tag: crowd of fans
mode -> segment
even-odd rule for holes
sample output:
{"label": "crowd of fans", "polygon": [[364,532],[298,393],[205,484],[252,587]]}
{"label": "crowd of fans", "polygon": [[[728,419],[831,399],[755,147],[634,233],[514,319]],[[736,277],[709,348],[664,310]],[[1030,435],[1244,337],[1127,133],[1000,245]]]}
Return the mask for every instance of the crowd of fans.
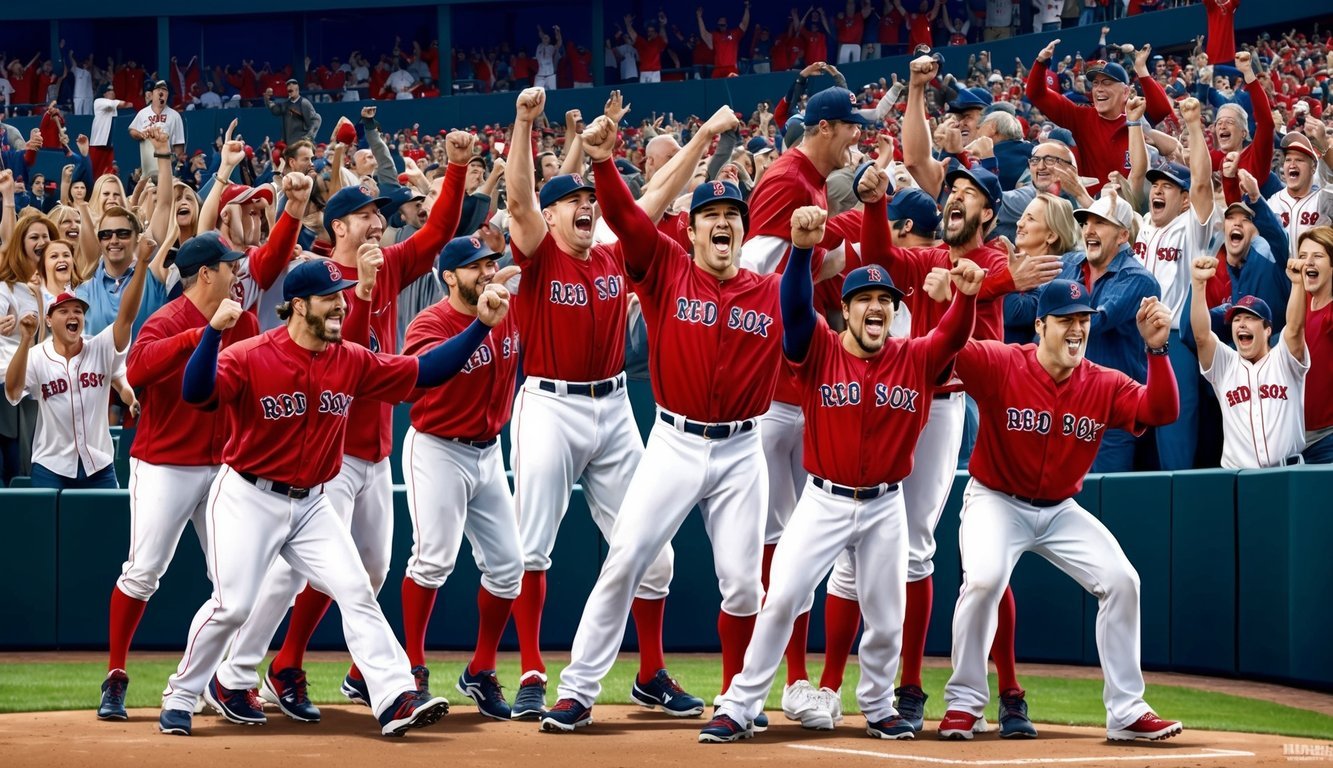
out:
{"label": "crowd of fans", "polygon": [[[1031,341],[1034,300],[1042,282],[1058,275],[1085,281],[1101,309],[1088,343],[1088,359],[1144,378],[1133,309],[1144,295],[1161,295],[1176,315],[1171,348],[1184,409],[1178,425],[1143,436],[1107,435],[1096,470],[1216,466],[1221,454],[1216,403],[1192,353],[1190,263],[1196,255],[1217,255],[1224,264],[1205,287],[1214,331],[1230,344],[1229,311],[1246,294],[1265,301],[1273,331],[1281,330],[1294,283],[1308,300],[1309,379],[1306,388],[1307,461],[1333,461],[1331,296],[1333,232],[1327,77],[1333,66],[1329,33],[1265,34],[1237,48],[1228,20],[1176,57],[1102,37],[1099,49],[1071,57],[1053,42],[1033,60],[1002,65],[980,54],[963,79],[941,74],[928,52],[907,70],[858,88],[822,59],[803,65],[787,91],[738,114],[739,126],[712,138],[699,116],[651,114],[629,119],[617,93],[603,107],[622,127],[616,166],[635,194],[663,199],[663,214],[705,180],[729,179],[749,196],[774,160],[830,126],[804,119],[809,94],[828,86],[848,88],[865,129],[857,129],[825,181],[829,214],[859,216],[857,170],[871,162],[889,171],[896,192],[889,213],[896,244],[939,243],[946,172],[956,168],[988,170],[999,180],[994,220],[985,222],[991,247],[1007,249],[1020,291],[1006,298],[1006,335],[1010,341]],[[228,132],[208,148],[185,154],[183,124],[190,116],[169,103],[192,84],[188,74],[140,88],[141,68],[99,70],[89,57],[79,66],[100,88],[90,103],[75,103],[95,115],[91,136],[68,137],[59,106],[51,105],[28,137],[0,121],[0,371],[8,366],[21,339],[17,320],[71,290],[87,303],[86,334],[93,335],[114,322],[139,249],[153,248],[135,328],[181,288],[172,261],[177,246],[204,232],[218,231],[234,248],[254,254],[282,222],[281,176],[304,173],[316,182],[299,226],[295,256],[328,252],[322,205],[340,188],[355,184],[386,197],[384,245],[404,239],[425,225],[447,165],[444,134],[415,125],[386,131],[369,104],[357,120],[323,125],[295,78],[249,62],[224,76],[247,98],[263,98],[277,116],[273,143],[246,143]],[[474,234],[499,251],[506,250],[506,196],[535,192],[505,188],[505,157],[532,146],[538,188],[557,174],[589,171],[579,143],[586,115],[575,110],[538,121],[531,136],[511,136],[507,125],[469,126],[478,138],[467,172],[467,195],[457,235]],[[0,406],[0,443],[4,480],[30,473],[35,411],[30,396]],[[274,275],[242,270],[233,294],[266,328],[274,326]],[[687,186],[661,191],[658,171],[702,131],[710,139]],[[678,36],[669,19],[660,15],[653,25],[627,17],[621,31],[631,49],[664,52],[663,39]],[[140,110],[129,131],[142,148],[139,158],[113,156],[109,120],[118,108]],[[363,81],[368,61],[353,53],[350,74],[337,60],[309,71],[324,91]],[[437,279],[432,274],[403,289],[400,328],[441,294]],[[710,32],[701,14],[696,25],[719,55],[739,44],[724,18]],[[435,79],[436,50],[411,46],[414,85]],[[123,375],[116,380],[112,419],[132,418],[137,402]],[[37,152],[61,152],[68,160],[58,181],[32,171]],[[631,324],[629,360],[643,372],[642,324]],[[559,28],[538,31],[543,47],[571,51]],[[538,53],[531,77],[560,85]],[[792,19],[793,29],[827,22],[817,13]],[[842,246],[854,256],[859,246],[851,235]],[[875,9],[847,7],[867,20]]]}

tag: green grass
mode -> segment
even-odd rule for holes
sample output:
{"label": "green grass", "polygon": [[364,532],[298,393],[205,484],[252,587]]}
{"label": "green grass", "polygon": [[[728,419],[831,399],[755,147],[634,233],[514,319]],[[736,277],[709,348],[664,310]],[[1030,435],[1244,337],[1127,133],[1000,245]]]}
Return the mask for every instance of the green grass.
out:
{"label": "green grass", "polygon": [[[1190,728],[1276,734],[1333,740],[1333,717],[1264,701],[1176,686],[1149,685],[1147,699],[1161,715],[1183,721]],[[103,663],[0,663],[0,712],[95,709],[105,668]],[[1027,675],[1021,680],[1027,689],[1030,711],[1035,721],[1065,725],[1104,726],[1101,681]],[[128,670],[132,680],[127,706],[142,708],[160,706],[160,692],[175,667],[175,661],[132,661]],[[720,663],[714,658],[676,657],[670,670],[686,689],[709,700],[720,678]],[[317,703],[346,703],[338,690],[347,665],[339,662],[311,662],[307,668],[311,698]],[[601,704],[628,704],[635,666],[619,662],[604,681]],[[463,662],[435,662],[431,688],[457,706],[471,703],[453,687]],[[926,717],[937,720],[944,712],[942,691],[948,672],[943,669],[926,669],[924,687],[931,694]],[[857,712],[854,692],[860,669],[852,663],[842,690],[845,712]],[[499,675],[511,696],[519,671],[517,661],[501,661]],[[780,709],[782,670],[766,705],[770,711]],[[553,703],[559,668],[553,665],[547,703]],[[995,715],[993,704],[988,713],[993,722]],[[999,698],[992,690],[992,702]]]}

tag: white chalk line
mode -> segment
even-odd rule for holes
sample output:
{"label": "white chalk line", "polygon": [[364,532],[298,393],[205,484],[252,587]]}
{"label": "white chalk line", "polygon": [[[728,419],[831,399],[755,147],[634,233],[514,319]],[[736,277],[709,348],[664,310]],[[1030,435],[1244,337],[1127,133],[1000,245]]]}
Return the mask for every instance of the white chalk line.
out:
{"label": "white chalk line", "polygon": [[1088,763],[1100,763],[1118,761],[1133,761],[1141,763],[1146,760],[1154,762],[1168,760],[1213,759],[1256,756],[1252,752],[1236,750],[1205,748],[1200,752],[1180,753],[1168,753],[1156,751],[1150,754],[1118,755],[1105,755],[1092,757],[990,759],[958,759],[938,758],[907,754],[899,754],[801,744],[787,744],[792,749],[861,756],[889,760],[942,765],[979,766],[1069,764]]}

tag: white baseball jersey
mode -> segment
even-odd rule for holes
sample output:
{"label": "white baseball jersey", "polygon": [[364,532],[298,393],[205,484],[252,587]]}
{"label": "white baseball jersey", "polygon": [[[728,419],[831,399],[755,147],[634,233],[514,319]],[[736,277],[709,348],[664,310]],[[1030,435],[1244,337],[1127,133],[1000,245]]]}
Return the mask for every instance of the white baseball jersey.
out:
{"label": "white baseball jersey", "polygon": [[1297,199],[1285,187],[1267,199],[1288,235],[1290,246],[1289,257],[1294,257],[1298,250],[1298,237],[1304,232],[1314,227],[1333,224],[1333,188],[1326,186],[1321,188],[1315,187],[1304,197]]}
{"label": "white baseball jersey", "polygon": [[1245,360],[1236,350],[1225,344],[1217,343],[1211,369],[1201,369],[1202,376],[1214,386],[1221,408],[1224,438],[1221,466],[1235,469],[1280,466],[1285,459],[1300,454],[1305,448],[1304,413],[1304,385],[1309,366],[1308,351],[1303,362],[1295,358],[1283,339],[1256,363]]}
{"label": "white baseball jersey", "polygon": [[1179,330],[1186,298],[1190,290],[1190,264],[1195,256],[1216,252],[1216,248],[1210,245],[1213,235],[1221,230],[1221,218],[1215,205],[1210,211],[1206,220],[1202,224],[1191,205],[1161,228],[1153,225],[1148,214],[1141,216],[1139,235],[1133,247],[1135,257],[1157,280],[1161,288],[1161,301],[1172,309],[1172,329]]}
{"label": "white baseball jersey", "polygon": [[[68,359],[56,352],[50,337],[29,352],[24,391],[38,400],[41,415],[34,441],[32,461],[59,475],[72,478],[77,476],[80,462],[88,476],[110,465],[114,456],[114,449],[107,422],[111,385],[117,368],[123,365],[128,346],[122,350],[115,349],[112,325],[85,342],[79,353]],[[16,404],[21,397],[9,401]]]}
{"label": "white baseball jersey", "polygon": [[119,106],[119,101],[115,99],[99,98],[93,101],[93,117],[92,126],[89,137],[91,146],[98,147],[110,146],[112,125]]}
{"label": "white baseball jersey", "polygon": [[534,56],[538,64],[537,77],[555,75],[555,60],[558,55],[558,50],[555,45],[549,43],[537,45]]}
{"label": "white baseball jersey", "polygon": [[[36,314],[39,310],[37,302],[28,286],[22,283],[11,285],[0,280],[0,317],[11,316],[18,319],[28,314]],[[6,334],[0,333],[0,371],[7,370],[10,361],[17,350],[21,337],[17,323],[12,331]]]}

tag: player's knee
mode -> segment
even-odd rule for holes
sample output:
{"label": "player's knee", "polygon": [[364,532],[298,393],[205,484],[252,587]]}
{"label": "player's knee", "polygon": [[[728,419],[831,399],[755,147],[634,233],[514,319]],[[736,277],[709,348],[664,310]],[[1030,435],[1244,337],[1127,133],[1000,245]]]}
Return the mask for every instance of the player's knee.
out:
{"label": "player's knee", "polygon": [[489,592],[497,597],[504,599],[514,599],[519,595],[524,571],[520,561],[513,561],[512,564],[506,564],[483,573],[481,580],[482,586]]}
{"label": "player's knee", "polygon": [[1140,593],[1140,578],[1135,569],[1126,561],[1105,579],[1102,586],[1106,596],[1122,596],[1137,601]]}
{"label": "player's knee", "polygon": [[126,572],[117,582],[117,588],[127,596],[140,601],[148,601],[159,588],[161,572],[135,568]]}
{"label": "player's knee", "polygon": [[722,595],[721,610],[726,613],[737,616],[747,616],[757,614],[763,602],[763,592],[758,579],[747,580],[731,579],[723,578],[718,585]]}
{"label": "player's knee", "polygon": [[924,559],[909,557],[907,568],[907,580],[910,582],[919,581],[932,576],[935,569],[932,558],[928,557]]}
{"label": "player's knee", "polygon": [[962,590],[964,596],[983,601],[998,602],[1007,585],[1006,581],[1000,577],[1000,573],[977,573],[967,572]]}

